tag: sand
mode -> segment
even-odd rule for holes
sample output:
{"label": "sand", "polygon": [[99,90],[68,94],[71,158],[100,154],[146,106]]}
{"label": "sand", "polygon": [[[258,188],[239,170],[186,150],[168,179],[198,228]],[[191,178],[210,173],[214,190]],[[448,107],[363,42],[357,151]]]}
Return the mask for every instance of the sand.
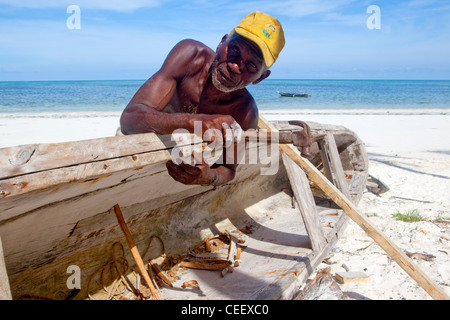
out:
{"label": "sand", "polygon": [[[450,295],[450,141],[449,112],[393,112],[370,112],[362,110],[358,112],[310,112],[283,114],[279,111],[269,112],[264,114],[267,119],[291,120],[296,119],[342,125],[355,132],[365,142],[370,161],[369,173],[382,181],[391,189],[387,192],[378,196],[366,190],[358,207],[360,212],[366,214],[375,225],[400,248],[411,253],[421,253],[435,256],[430,261],[422,260],[412,260],[445,292]],[[351,220],[345,232],[326,261],[316,269],[330,267],[333,277],[336,272],[351,271],[363,271],[370,279],[368,283],[349,283],[340,285],[341,290],[351,299],[370,299],[393,300],[431,299],[429,295],[394,262],[389,259],[388,255]],[[71,118],[67,117],[28,117],[18,118],[0,115],[0,148],[31,143],[52,143],[113,136],[119,123],[119,114]],[[392,215],[397,212],[405,213],[416,209],[423,218],[421,222],[405,222],[396,220]]]}

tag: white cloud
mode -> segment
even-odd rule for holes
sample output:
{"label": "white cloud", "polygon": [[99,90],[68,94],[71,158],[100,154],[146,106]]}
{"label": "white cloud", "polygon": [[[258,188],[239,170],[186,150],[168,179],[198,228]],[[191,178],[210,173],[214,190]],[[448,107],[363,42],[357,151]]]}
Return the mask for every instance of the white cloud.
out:
{"label": "white cloud", "polygon": [[140,8],[149,7],[154,7],[159,6],[168,1],[166,0],[112,0],[107,1],[105,0],[32,0],[24,0],[20,1],[14,0],[0,0],[0,5],[7,5],[13,7],[38,9],[39,8],[55,8],[66,7],[70,5],[77,5],[81,8],[106,10],[123,12],[132,11]]}
{"label": "white cloud", "polygon": [[236,3],[236,10],[243,12],[250,12],[253,10],[257,10],[273,14],[297,17],[302,17],[312,15],[338,11],[355,2],[355,0],[295,0],[273,1],[248,1]]}

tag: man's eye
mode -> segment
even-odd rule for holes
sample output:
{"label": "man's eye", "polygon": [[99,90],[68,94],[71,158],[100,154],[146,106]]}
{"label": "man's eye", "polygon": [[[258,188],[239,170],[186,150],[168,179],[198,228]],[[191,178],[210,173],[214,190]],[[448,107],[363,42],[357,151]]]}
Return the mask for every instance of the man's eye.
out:
{"label": "man's eye", "polygon": [[235,56],[239,54],[239,52],[238,48],[234,46],[230,46],[229,48],[230,54],[233,54],[231,55]]}
{"label": "man's eye", "polygon": [[251,62],[250,62],[246,65],[248,65],[248,68],[250,72],[255,72],[257,71],[257,67],[255,63]]}

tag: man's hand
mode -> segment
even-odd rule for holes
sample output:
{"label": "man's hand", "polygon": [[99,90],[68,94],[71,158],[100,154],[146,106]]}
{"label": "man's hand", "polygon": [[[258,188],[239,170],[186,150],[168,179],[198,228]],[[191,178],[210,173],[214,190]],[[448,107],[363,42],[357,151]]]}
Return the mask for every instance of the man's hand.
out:
{"label": "man's hand", "polygon": [[202,135],[205,139],[204,140],[208,142],[215,141],[218,133],[222,133],[222,134],[225,139],[225,146],[228,146],[230,142],[234,141],[239,142],[242,136],[243,131],[241,127],[233,117],[229,115],[214,115],[198,114],[195,118],[193,123],[197,122],[201,122],[202,128]]}
{"label": "man's hand", "polygon": [[[184,154],[183,148],[180,149],[182,156],[177,155],[177,159],[171,160],[166,163],[169,175],[175,180],[187,185],[217,185],[225,183],[233,179],[235,174],[235,162],[231,161],[228,166],[220,166],[214,169],[210,167],[213,163],[207,163],[203,157],[203,153],[209,150],[204,150],[199,153],[194,152],[188,147],[189,154]],[[202,131],[203,141],[210,142],[206,148],[210,148],[209,154],[221,156],[221,152],[217,154],[218,148],[224,152],[229,147],[235,148],[234,142],[239,143],[243,135],[243,131],[240,125],[235,121],[233,117],[226,115],[214,115],[200,114],[196,116],[194,124],[194,132]],[[192,156],[196,163],[202,163],[198,165],[192,165]],[[213,162],[218,158],[213,158]],[[197,127],[201,124],[201,128]]]}
{"label": "man's hand", "polygon": [[210,185],[217,181],[217,175],[212,168],[202,160],[202,164],[194,166],[181,162],[180,165],[175,164],[174,162],[170,160],[166,164],[167,169],[170,176],[177,181],[187,185]]}

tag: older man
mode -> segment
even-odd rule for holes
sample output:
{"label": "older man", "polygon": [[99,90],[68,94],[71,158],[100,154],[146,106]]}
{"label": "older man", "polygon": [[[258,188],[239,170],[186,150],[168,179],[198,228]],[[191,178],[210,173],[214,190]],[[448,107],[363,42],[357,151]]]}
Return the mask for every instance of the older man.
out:
{"label": "older man", "polygon": [[[270,68],[277,58],[285,43],[283,30],[278,20],[264,13],[257,11],[246,16],[229,34],[223,37],[215,52],[200,42],[192,40],[182,40],[170,52],[160,70],[144,83],[134,96],[123,112],[121,118],[121,129],[124,134],[151,132],[159,134],[171,134],[174,130],[182,128],[194,133],[194,122],[201,121],[203,133],[209,129],[240,128],[246,130],[257,127],[258,119],[258,111],[255,101],[245,87],[250,84],[257,84],[270,75]],[[235,176],[236,164],[227,164],[210,166],[205,163],[194,166],[184,163],[176,164],[170,160],[167,164],[169,174],[176,180],[185,184],[220,185],[232,180]]]}

